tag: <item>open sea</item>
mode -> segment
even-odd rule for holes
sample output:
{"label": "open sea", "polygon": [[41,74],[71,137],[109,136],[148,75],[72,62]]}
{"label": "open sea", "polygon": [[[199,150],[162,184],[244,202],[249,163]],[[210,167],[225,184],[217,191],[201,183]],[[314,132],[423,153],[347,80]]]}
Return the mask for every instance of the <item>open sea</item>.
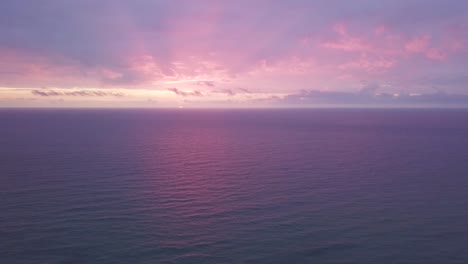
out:
{"label": "open sea", "polygon": [[126,110],[2,109],[0,113],[0,264],[82,263],[266,263],[414,263],[435,264],[468,263],[468,110],[318,110]]}

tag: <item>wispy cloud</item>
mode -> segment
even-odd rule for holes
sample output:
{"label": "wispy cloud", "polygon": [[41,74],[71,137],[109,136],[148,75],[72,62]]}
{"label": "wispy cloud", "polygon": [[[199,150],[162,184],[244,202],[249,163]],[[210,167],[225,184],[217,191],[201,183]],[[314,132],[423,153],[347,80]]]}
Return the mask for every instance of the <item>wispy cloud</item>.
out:
{"label": "wispy cloud", "polygon": [[452,94],[440,92],[417,94],[394,94],[377,91],[377,86],[370,86],[355,92],[326,91],[314,90],[304,90],[297,93],[291,94],[284,97],[277,97],[271,98],[270,102],[277,105],[322,106],[330,105],[353,106],[369,106],[373,107],[378,106],[449,106],[459,106],[468,107],[468,95],[462,94]]}
{"label": "wispy cloud", "polygon": [[200,97],[204,95],[199,91],[197,90],[191,91],[184,91],[180,90],[177,88],[168,88],[168,90],[173,92],[177,95],[182,97],[186,97],[193,96]]}
{"label": "wispy cloud", "polygon": [[215,82],[211,81],[199,81],[198,80],[197,85],[207,87],[213,87],[215,86]]}
{"label": "wispy cloud", "polygon": [[32,90],[31,93],[36,96],[46,97],[57,96],[67,96],[88,97],[103,97],[108,96],[117,97],[121,97],[125,96],[123,93],[119,92],[94,91],[85,90],[71,91],[67,91],[63,92],[59,91],[45,89],[43,90]]}

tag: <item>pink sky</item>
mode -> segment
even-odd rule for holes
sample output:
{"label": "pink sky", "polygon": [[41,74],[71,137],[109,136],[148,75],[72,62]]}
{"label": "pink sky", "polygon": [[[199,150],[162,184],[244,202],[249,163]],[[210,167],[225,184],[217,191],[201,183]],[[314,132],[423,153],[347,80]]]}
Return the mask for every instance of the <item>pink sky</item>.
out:
{"label": "pink sky", "polygon": [[7,107],[303,107],[328,106],[468,106],[468,1],[377,1],[373,0],[329,1],[217,1],[204,0],[194,1],[107,0],[99,1],[28,1],[4,0],[0,4],[0,106]]}

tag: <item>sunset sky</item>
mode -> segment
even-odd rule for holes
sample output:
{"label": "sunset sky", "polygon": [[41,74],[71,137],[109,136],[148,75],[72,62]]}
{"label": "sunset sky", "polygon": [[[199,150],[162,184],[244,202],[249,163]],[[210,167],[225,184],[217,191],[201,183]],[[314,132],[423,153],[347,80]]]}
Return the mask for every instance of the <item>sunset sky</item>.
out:
{"label": "sunset sky", "polygon": [[37,1],[15,0],[1,0],[0,5],[0,107],[302,107],[347,106],[393,107],[406,106],[424,107],[428,106],[447,107],[468,106],[468,0],[355,0],[351,1],[275,0],[184,0],[45,0]]}

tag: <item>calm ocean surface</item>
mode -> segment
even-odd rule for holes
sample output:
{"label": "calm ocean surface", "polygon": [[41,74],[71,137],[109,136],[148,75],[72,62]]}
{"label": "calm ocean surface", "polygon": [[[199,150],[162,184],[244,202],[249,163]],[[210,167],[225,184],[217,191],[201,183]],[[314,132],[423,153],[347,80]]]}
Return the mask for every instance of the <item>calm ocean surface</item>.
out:
{"label": "calm ocean surface", "polygon": [[280,263],[468,263],[468,111],[458,110],[0,110],[0,263]]}

